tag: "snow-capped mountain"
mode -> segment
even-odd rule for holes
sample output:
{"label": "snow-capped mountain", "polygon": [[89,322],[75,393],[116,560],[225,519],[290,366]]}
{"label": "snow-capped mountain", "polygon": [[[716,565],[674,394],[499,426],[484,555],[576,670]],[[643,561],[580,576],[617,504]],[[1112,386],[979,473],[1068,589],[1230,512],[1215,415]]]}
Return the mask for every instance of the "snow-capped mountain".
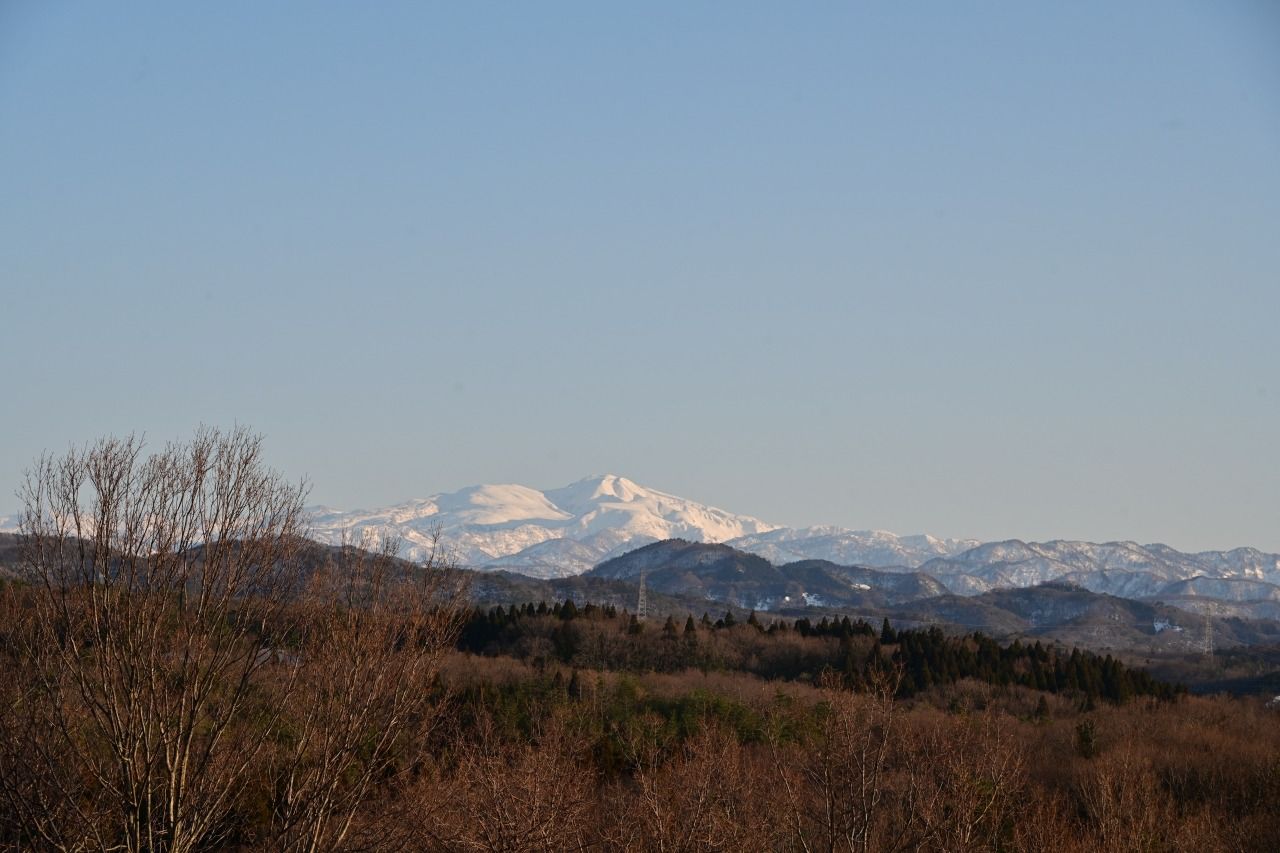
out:
{"label": "snow-capped mountain", "polygon": [[976,540],[939,539],[928,535],[900,536],[883,531],[858,531],[835,527],[784,528],[748,516],[738,515],[643,486],[618,475],[599,475],[560,488],[543,491],[519,485],[481,485],[377,510],[344,512],[325,507],[313,507],[313,537],[334,543],[345,533],[358,535],[365,531],[397,535],[404,541],[406,557],[420,558],[430,551],[432,533],[439,529],[442,544],[464,565],[494,569],[507,569],[541,577],[557,577],[583,573],[601,561],[649,543],[674,538],[729,544],[780,564],[813,558],[849,565],[912,569],[934,558],[958,555],[981,543]]}
{"label": "snow-capped mountain", "polygon": [[373,511],[342,512],[325,507],[312,508],[312,535],[321,541],[336,542],[346,533],[358,536],[366,531],[397,535],[404,541],[406,557],[420,558],[430,551],[433,532],[439,531],[442,545],[463,565],[490,568],[511,568],[531,575],[552,576],[579,574],[609,556],[654,541],[673,538],[718,542],[774,530],[775,526],[751,517],[735,514],[641,486],[619,475],[594,476],[561,488],[542,491],[519,485],[481,485]]}

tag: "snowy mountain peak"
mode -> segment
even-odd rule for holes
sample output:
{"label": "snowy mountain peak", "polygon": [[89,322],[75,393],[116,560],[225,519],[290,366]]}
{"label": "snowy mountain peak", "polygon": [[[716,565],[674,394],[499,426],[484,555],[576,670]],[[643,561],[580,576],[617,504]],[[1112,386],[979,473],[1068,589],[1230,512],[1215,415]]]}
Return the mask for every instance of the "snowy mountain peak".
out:
{"label": "snowy mountain peak", "polygon": [[312,535],[323,541],[337,541],[345,530],[370,530],[399,536],[406,545],[406,557],[419,558],[426,555],[433,531],[440,530],[442,541],[460,563],[473,566],[516,567],[543,574],[574,574],[590,568],[597,561],[625,549],[672,537],[715,542],[775,530],[775,526],[751,517],[739,515],[644,487],[616,473],[592,476],[561,488],[544,491],[513,484],[475,486],[378,510],[343,513],[326,508],[313,513]]}
{"label": "snowy mountain peak", "polygon": [[627,478],[613,474],[602,474],[585,478],[562,488],[549,490],[545,494],[559,506],[566,509],[573,510],[591,506],[598,506],[603,502],[616,502],[630,503],[660,494],[644,488]]}
{"label": "snowy mountain peak", "polygon": [[611,497],[626,501],[630,501],[646,491],[631,480],[621,476],[612,474],[605,474],[588,477],[574,485],[585,486],[593,486],[592,497]]}

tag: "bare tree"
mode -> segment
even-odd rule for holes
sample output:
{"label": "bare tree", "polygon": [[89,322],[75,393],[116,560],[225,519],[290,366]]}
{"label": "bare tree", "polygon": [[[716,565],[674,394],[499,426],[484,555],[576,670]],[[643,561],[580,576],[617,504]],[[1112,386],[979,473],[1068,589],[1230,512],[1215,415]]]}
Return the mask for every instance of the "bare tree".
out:
{"label": "bare tree", "polygon": [[1100,850],[1138,850],[1181,849],[1173,837],[1180,828],[1173,802],[1157,782],[1149,760],[1132,748],[1124,747],[1095,761],[1082,775],[1078,788],[1078,796],[1087,816],[1087,823]]}
{"label": "bare tree", "polygon": [[535,724],[529,743],[515,743],[501,737],[488,715],[478,720],[475,740],[459,745],[457,766],[438,791],[430,793],[421,814],[429,815],[432,802],[444,803],[448,818],[438,826],[420,826],[418,849],[446,848],[456,850],[513,853],[578,850],[588,848],[588,816],[597,780],[587,761],[589,743],[573,731],[559,715],[553,715]]}
{"label": "bare tree", "polygon": [[[298,686],[292,693],[288,729],[273,757],[275,788],[272,849],[306,851],[335,850],[358,835],[362,845],[384,848],[391,843],[377,833],[391,830],[389,821],[374,819],[380,811],[393,810],[390,799],[420,767],[422,752],[445,704],[437,681],[443,656],[451,649],[465,613],[462,575],[441,559],[437,538],[426,561],[416,564],[396,559],[397,541],[366,539],[337,548],[312,576],[302,603],[296,641],[285,654],[297,658]],[[376,786],[380,793],[378,804],[368,802]]]}
{"label": "bare tree", "polygon": [[922,791],[918,766],[902,726],[902,711],[894,697],[901,679],[901,671],[875,672],[868,692],[856,693],[846,689],[833,677],[824,684],[824,715],[814,743],[797,755],[786,754],[774,744],[775,768],[787,805],[788,822],[797,844],[805,851],[855,851],[916,849],[924,845],[929,833],[922,820]]}
{"label": "bare tree", "polygon": [[925,735],[917,738],[922,795],[919,799],[920,810],[932,843],[942,850],[961,851],[997,848],[1005,825],[1025,782],[1022,753],[1008,731],[1008,721],[994,710],[928,721]]}
{"label": "bare tree", "polygon": [[684,742],[667,749],[649,733],[637,733],[624,744],[633,779],[613,786],[603,836],[608,848],[665,851],[716,851],[776,848],[781,840],[776,804],[769,787],[760,783],[767,773],[753,760],[754,754],[738,740],[733,732],[717,726],[703,726]]}
{"label": "bare tree", "polygon": [[[107,439],[59,458],[45,456],[28,475],[23,492],[21,572],[30,586],[24,630],[15,638],[19,693],[12,701],[0,767],[0,789],[28,845],[64,849],[187,851],[215,845],[230,832],[229,814],[272,732],[278,701],[267,701],[261,689],[297,583],[295,557],[304,487],[286,482],[261,462],[261,439],[240,428],[226,433],[203,428],[190,440],[145,457],[140,439]],[[273,674],[276,698],[293,690],[288,671]]]}

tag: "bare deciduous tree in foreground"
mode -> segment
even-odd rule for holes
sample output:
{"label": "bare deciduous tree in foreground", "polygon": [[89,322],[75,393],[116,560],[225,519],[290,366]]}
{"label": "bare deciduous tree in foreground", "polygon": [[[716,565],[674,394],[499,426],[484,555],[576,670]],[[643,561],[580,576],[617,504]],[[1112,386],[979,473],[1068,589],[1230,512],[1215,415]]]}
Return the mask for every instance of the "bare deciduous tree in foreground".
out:
{"label": "bare deciduous tree in foreground", "polygon": [[422,722],[430,710],[428,684],[456,625],[456,612],[435,606],[442,592],[436,566],[415,572],[393,558],[393,545],[370,557],[344,548],[308,577],[303,568],[309,546],[301,537],[303,489],[263,466],[260,439],[242,429],[229,432],[202,429],[193,439],[145,457],[138,439],[111,439],[37,463],[25,482],[22,571],[28,584],[9,629],[5,652],[16,673],[3,685],[4,713],[0,729],[0,800],[26,845],[68,850],[191,851],[232,841],[247,792],[265,765],[276,769],[275,790],[261,791],[278,837],[255,842],[303,850],[331,849],[345,836],[372,778],[401,769],[413,746],[400,724]]}
{"label": "bare deciduous tree in foreground", "polygon": [[[422,765],[423,749],[438,722],[443,705],[436,682],[444,654],[451,648],[461,624],[464,597],[459,574],[441,566],[435,545],[424,564],[414,565],[395,559],[396,542],[363,540],[359,548],[347,542],[312,575],[302,602],[295,655],[302,688],[294,691],[288,729],[271,756],[275,781],[272,849],[304,851],[336,850],[356,832],[362,849],[386,849],[399,842],[397,820],[379,819],[399,806],[393,794],[412,785]],[[378,802],[370,802],[375,786],[380,786]],[[356,827],[362,809],[366,819]]]}

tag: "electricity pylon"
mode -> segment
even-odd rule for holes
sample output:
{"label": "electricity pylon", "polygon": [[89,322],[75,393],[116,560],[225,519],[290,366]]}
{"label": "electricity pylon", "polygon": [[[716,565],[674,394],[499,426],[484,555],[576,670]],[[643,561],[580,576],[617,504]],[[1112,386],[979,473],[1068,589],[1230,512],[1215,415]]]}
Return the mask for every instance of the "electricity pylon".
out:
{"label": "electricity pylon", "polygon": [[1214,655],[1214,646],[1213,623],[1217,608],[1217,603],[1206,602],[1206,609],[1205,628],[1203,644],[1203,652],[1211,661]]}

